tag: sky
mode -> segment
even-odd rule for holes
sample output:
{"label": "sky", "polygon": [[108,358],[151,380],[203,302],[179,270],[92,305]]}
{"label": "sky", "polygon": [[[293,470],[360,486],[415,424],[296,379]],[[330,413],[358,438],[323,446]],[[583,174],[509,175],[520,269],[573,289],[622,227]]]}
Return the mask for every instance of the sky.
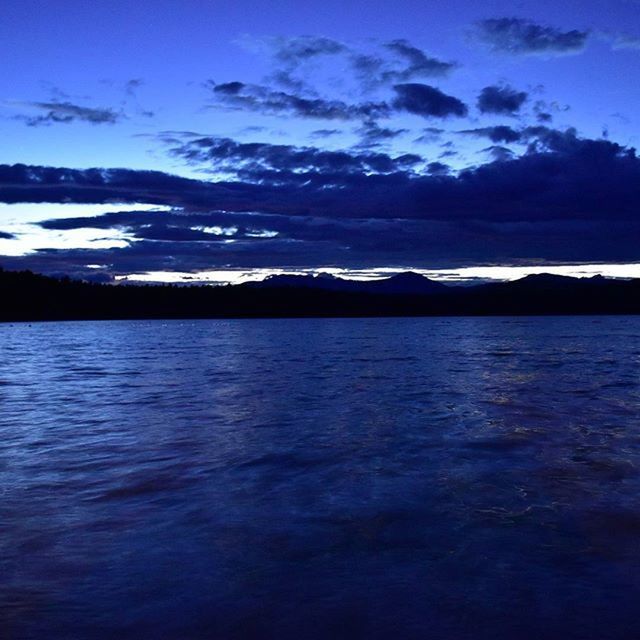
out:
{"label": "sky", "polygon": [[0,266],[104,282],[129,280],[235,282],[281,272],[328,272],[350,277],[374,277],[411,269],[445,280],[512,278],[531,271],[640,278],[640,162],[635,149],[640,143],[640,0],[497,1],[453,0],[449,2],[326,0],[322,2],[174,0],[81,2],[24,0],[5,6],[0,24],[0,137]]}

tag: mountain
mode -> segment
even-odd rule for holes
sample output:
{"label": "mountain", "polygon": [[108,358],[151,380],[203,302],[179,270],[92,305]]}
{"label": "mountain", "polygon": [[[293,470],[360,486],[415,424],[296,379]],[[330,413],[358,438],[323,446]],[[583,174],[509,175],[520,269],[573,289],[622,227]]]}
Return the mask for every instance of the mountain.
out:
{"label": "mountain", "polygon": [[420,295],[438,293],[442,293],[449,290],[449,287],[443,284],[411,271],[395,275],[389,278],[366,282],[366,290],[372,293],[389,294],[405,294]]}
{"label": "mountain", "polygon": [[448,287],[411,272],[378,281],[358,282],[327,276],[275,276],[263,282],[233,286],[111,285],[60,279],[24,272],[4,271],[0,270],[0,321],[20,321],[88,319],[281,317],[425,316],[484,315],[617,314],[640,314],[640,279],[625,281],[597,277],[579,279],[545,274],[526,277],[516,281],[463,287]]}
{"label": "mountain", "polygon": [[262,289],[296,288],[357,293],[388,294],[408,294],[421,295],[447,291],[449,287],[414,272],[404,272],[388,278],[362,281],[345,279],[324,273],[316,275],[276,275],[270,276],[259,282],[252,282],[241,285],[247,288]]}
{"label": "mountain", "polygon": [[489,289],[499,287],[513,292],[518,291],[541,291],[551,292],[572,289],[578,287],[587,288],[596,287],[611,281],[599,275],[587,278],[577,278],[573,277],[547,273],[541,273],[539,274],[531,274],[517,280],[505,282],[477,285]]}

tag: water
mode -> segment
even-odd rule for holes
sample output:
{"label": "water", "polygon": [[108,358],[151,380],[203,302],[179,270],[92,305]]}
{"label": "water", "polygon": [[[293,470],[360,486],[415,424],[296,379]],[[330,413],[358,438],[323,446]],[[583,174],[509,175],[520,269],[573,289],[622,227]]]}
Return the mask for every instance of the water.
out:
{"label": "water", "polygon": [[0,636],[6,638],[82,639],[319,638],[640,638],[640,317],[556,318],[470,318],[96,322],[0,325]]}

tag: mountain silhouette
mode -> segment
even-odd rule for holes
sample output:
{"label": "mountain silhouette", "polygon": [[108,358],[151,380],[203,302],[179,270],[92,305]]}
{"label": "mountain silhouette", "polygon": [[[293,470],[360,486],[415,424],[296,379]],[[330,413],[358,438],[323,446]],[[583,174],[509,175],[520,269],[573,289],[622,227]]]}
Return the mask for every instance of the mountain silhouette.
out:
{"label": "mountain silhouette", "polygon": [[330,291],[339,291],[357,293],[402,294],[427,294],[447,291],[447,286],[414,272],[408,271],[387,278],[372,280],[350,280],[323,273],[316,275],[277,275],[269,276],[262,281],[246,283],[242,286],[249,288],[267,289],[280,288],[303,288]]}
{"label": "mountain silhouette", "polygon": [[616,280],[599,277],[575,278],[545,274],[528,276],[516,281],[468,286],[447,286],[410,271],[377,281],[351,281],[329,275],[311,276],[274,276],[261,282],[231,286],[98,284],[40,275],[27,271],[17,272],[0,270],[0,321],[94,319],[163,318],[300,317],[409,316],[466,315],[624,314],[640,314],[640,280]]}

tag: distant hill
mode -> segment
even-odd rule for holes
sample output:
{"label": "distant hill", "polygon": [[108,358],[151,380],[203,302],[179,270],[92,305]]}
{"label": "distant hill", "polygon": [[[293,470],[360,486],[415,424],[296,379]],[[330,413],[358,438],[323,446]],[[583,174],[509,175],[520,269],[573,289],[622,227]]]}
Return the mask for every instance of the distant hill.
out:
{"label": "distant hill", "polygon": [[261,282],[232,286],[119,285],[95,284],[34,274],[28,271],[18,272],[0,270],[0,321],[17,321],[91,319],[170,318],[404,316],[467,315],[628,314],[640,314],[640,280],[614,280],[598,277],[579,279],[545,274],[528,276],[516,281],[463,287],[447,286],[411,272],[375,281],[352,281],[330,276],[274,276]]}
{"label": "distant hill", "polygon": [[364,281],[343,279],[332,275],[323,273],[316,275],[276,275],[270,276],[259,282],[251,282],[241,285],[247,288],[269,289],[280,288],[308,288],[329,291],[337,291],[357,293],[402,294],[427,294],[446,291],[450,288],[445,285],[414,272],[404,272],[388,278]]}

